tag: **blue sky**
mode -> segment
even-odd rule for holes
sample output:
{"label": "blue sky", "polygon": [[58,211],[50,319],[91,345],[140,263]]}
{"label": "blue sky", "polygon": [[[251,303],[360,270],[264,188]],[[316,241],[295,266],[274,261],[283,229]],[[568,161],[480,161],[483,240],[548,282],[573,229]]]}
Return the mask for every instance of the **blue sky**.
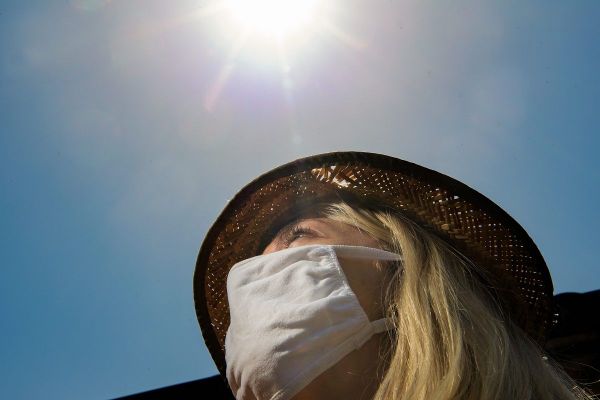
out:
{"label": "blue sky", "polygon": [[330,0],[327,17],[331,29],[318,31],[286,48],[284,61],[268,43],[249,42],[235,51],[236,28],[224,25],[220,12],[202,12],[212,2],[184,0],[76,0],[19,2],[0,0],[0,251],[2,255],[0,369],[0,385],[6,398],[106,399],[216,374],[197,325],[192,301],[192,276],[197,250],[208,227],[227,201],[242,185],[261,172],[297,157],[335,150],[360,150],[384,153],[416,162],[456,177],[490,197],[517,219],[536,241],[553,274],[556,292],[600,289],[597,258],[598,234],[600,91],[600,3],[593,1],[563,2],[525,2]]}

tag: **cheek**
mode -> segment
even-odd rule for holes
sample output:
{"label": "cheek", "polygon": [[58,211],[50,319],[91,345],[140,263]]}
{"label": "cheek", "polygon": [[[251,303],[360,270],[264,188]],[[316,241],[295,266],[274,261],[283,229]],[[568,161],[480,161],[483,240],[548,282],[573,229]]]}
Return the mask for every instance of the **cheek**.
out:
{"label": "cheek", "polygon": [[268,243],[270,244],[266,246],[262,253],[263,254],[268,254],[273,252],[277,250],[277,246],[275,242],[271,242],[272,243]]}
{"label": "cheek", "polygon": [[340,263],[350,287],[356,295],[360,304],[371,321],[383,318],[385,311],[383,305],[384,290],[386,282],[386,272],[384,268],[380,267],[374,262],[366,262],[363,260],[340,259]]}

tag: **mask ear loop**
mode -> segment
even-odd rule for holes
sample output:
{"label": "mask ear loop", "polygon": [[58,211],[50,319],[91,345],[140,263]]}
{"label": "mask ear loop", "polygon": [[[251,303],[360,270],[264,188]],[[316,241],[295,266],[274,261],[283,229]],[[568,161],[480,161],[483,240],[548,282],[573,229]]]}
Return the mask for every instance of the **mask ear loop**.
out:
{"label": "mask ear loop", "polygon": [[388,331],[394,327],[390,318],[380,318],[382,319],[375,320],[370,322],[371,325],[373,329],[374,334],[381,333],[387,331]]}
{"label": "mask ear loop", "polygon": [[[393,260],[387,259],[388,260],[376,259],[375,262],[375,266],[377,269],[385,271],[389,281],[386,286],[385,290],[382,291],[380,301],[381,305],[384,307],[384,311],[387,315],[390,308],[386,306],[388,305],[390,287],[393,283],[392,281],[396,275],[404,273],[403,272],[402,258]],[[375,333],[387,332],[390,336],[395,335],[394,330],[395,326],[394,322],[396,318],[391,316],[387,316],[378,320],[370,321]]]}
{"label": "mask ear loop", "polygon": [[350,245],[326,245],[335,252],[338,257],[343,258],[365,259],[376,260],[401,260],[401,255],[382,249],[362,246]]}
{"label": "mask ear loop", "polygon": [[[338,257],[346,257],[360,259],[374,259],[374,266],[379,269],[394,271],[392,277],[399,273],[401,274],[403,270],[402,259],[401,255],[384,249],[374,248],[369,248],[367,253],[363,252],[365,248],[361,246],[341,245],[330,245],[329,247],[333,250],[333,254],[337,260]],[[370,322],[371,327],[374,334],[392,330],[395,326],[394,322],[397,318],[389,317],[386,317]],[[382,292],[381,304],[385,306],[388,289]]]}
{"label": "mask ear loop", "polygon": [[399,311],[395,304],[395,299],[398,291],[401,290],[401,284],[404,271],[404,267],[402,258],[397,260],[376,260],[376,266],[379,268],[383,268],[387,273],[386,280],[388,281],[385,287],[382,291],[380,300],[384,310],[385,316],[382,320],[385,321],[385,329],[379,332],[387,332],[388,339],[391,343],[395,342],[397,334],[396,330]]}

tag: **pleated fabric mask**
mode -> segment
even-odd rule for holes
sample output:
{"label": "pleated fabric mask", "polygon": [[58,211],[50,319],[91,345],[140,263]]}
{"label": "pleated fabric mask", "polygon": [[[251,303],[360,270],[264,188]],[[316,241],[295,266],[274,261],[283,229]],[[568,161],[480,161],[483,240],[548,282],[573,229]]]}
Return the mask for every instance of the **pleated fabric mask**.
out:
{"label": "pleated fabric mask", "polygon": [[337,257],[346,258],[389,261],[401,260],[401,256],[381,249],[359,246],[335,245],[311,245],[287,249],[241,261],[232,267],[227,278],[227,289],[231,320],[225,341],[226,375],[231,388],[237,400],[287,400],[352,351],[359,348],[375,334],[386,330],[386,319],[370,321],[350,287]]}

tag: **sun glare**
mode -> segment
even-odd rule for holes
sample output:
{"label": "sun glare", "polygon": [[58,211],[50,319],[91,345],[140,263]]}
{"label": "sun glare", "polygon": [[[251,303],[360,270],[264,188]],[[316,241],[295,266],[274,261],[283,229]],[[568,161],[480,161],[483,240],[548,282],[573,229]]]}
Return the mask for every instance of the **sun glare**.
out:
{"label": "sun glare", "polygon": [[198,9],[195,14],[198,18],[206,19],[210,17],[222,39],[227,51],[223,66],[210,87],[204,99],[204,108],[212,112],[231,79],[240,70],[247,74],[251,71],[266,75],[275,72],[274,79],[280,79],[288,109],[293,113],[294,103],[294,65],[299,58],[305,55],[314,56],[317,51],[308,51],[318,38],[328,35],[332,36],[341,42],[357,49],[365,46],[359,38],[355,38],[337,25],[332,17],[337,13],[336,2],[320,0],[214,0]]}
{"label": "sun glare", "polygon": [[315,19],[317,0],[227,0],[227,5],[233,17],[245,28],[255,33],[260,33],[281,39],[287,36],[300,31],[304,29],[308,29]]}

